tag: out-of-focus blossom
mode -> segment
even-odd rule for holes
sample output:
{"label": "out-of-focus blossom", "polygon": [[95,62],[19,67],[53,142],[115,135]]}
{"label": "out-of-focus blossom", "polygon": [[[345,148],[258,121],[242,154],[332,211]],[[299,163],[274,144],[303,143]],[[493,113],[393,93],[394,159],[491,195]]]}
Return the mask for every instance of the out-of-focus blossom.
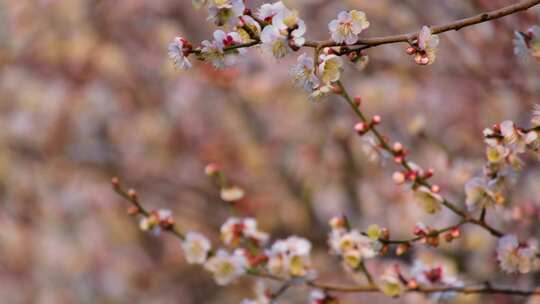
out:
{"label": "out-of-focus blossom", "polygon": [[319,82],[318,78],[314,75],[314,65],[313,58],[304,53],[297,58],[297,64],[290,69],[290,73],[294,79],[295,83],[306,91],[312,93],[314,88],[318,86]]}
{"label": "out-of-focus blossom", "polygon": [[185,237],[181,244],[186,260],[190,264],[205,264],[206,260],[211,247],[210,241],[203,235],[199,233],[195,232],[188,232]]}
{"label": "out-of-focus blossom", "polygon": [[171,226],[174,221],[172,217],[172,212],[167,209],[161,209],[157,211],[152,211],[148,216],[144,216],[140,219],[139,224],[140,229],[144,231],[151,231],[156,234],[160,233],[162,228],[167,228]]}
{"label": "out-of-focus blossom", "polygon": [[192,0],[192,4],[195,9],[199,9],[205,5],[207,4],[208,0]]}
{"label": "out-of-focus blossom", "polygon": [[529,55],[537,59],[540,59],[540,26],[533,26],[525,33],[517,31],[515,32],[514,45],[514,53],[519,59],[526,60],[529,56]]}
{"label": "out-of-focus blossom", "polygon": [[378,286],[383,293],[388,296],[392,297],[396,297],[400,295],[405,291],[405,287],[395,272],[393,268],[388,268],[380,278]]}
{"label": "out-of-focus blossom", "polygon": [[311,266],[310,254],[311,248],[311,243],[306,239],[295,236],[291,236],[286,239],[276,241],[268,252],[269,259],[267,267],[270,273],[276,275],[284,277],[314,277],[315,273]]}
{"label": "out-of-focus blossom", "polygon": [[237,62],[238,55],[243,55],[247,51],[243,48],[239,48],[231,50],[226,50],[226,48],[242,43],[242,39],[237,32],[232,32],[226,33],[221,30],[216,30],[213,35],[214,39],[213,41],[206,40],[202,42],[201,56],[206,60],[211,61],[214,66],[219,69],[232,66]]}
{"label": "out-of-focus blossom", "polygon": [[243,198],[245,194],[244,190],[241,188],[237,186],[226,186],[228,187],[223,187],[220,192],[220,195],[221,199],[227,202],[234,202],[239,200]]}
{"label": "out-of-focus blossom", "polygon": [[540,126],[540,104],[535,104],[533,109],[532,114],[531,123],[535,126]]}
{"label": "out-of-focus blossom", "polygon": [[232,246],[237,246],[242,239],[246,239],[254,242],[257,246],[261,246],[265,244],[268,240],[269,236],[268,234],[257,229],[257,223],[255,219],[251,218],[240,219],[234,217],[228,219],[222,226],[220,230],[221,234],[221,238],[225,244]]}
{"label": "out-of-focus blossom", "polygon": [[213,21],[216,25],[221,26],[227,24],[232,26],[236,26],[239,20],[238,17],[242,16],[245,9],[245,5],[243,0],[209,0],[208,6],[209,14],[208,19]]}
{"label": "out-of-focus blossom", "polygon": [[220,248],[215,255],[209,258],[205,265],[204,264],[205,269],[213,273],[216,284],[221,285],[226,285],[232,282],[245,273],[245,268],[248,264],[246,259],[243,254],[240,250],[235,250],[234,254],[230,254],[226,251]]}
{"label": "out-of-focus blossom", "polygon": [[[431,267],[418,260],[416,260],[411,270],[411,277],[416,283],[422,287],[459,287],[463,286],[463,282],[449,274],[448,270],[443,266]],[[457,295],[455,292],[450,291],[448,292],[439,292],[431,294],[430,297],[434,300],[438,301],[445,300],[449,300]]]}
{"label": "out-of-focus blossom", "polygon": [[466,204],[469,210],[475,210],[494,205],[496,202],[496,198],[488,182],[485,178],[475,177],[470,180],[465,184]]}
{"label": "out-of-focus blossom", "polygon": [[345,231],[339,230],[332,230],[329,237],[329,244],[332,252],[339,255],[343,258],[344,265],[353,270],[358,268],[363,259],[367,259],[375,257],[383,245],[378,240],[363,235],[356,230]]}
{"label": "out-of-focus blossom", "polygon": [[310,291],[309,298],[309,304],[337,304],[339,303],[338,299],[329,295],[323,291],[318,289],[317,289]]}
{"label": "out-of-focus blossom", "polygon": [[255,287],[255,298],[251,299],[243,299],[241,303],[242,304],[271,304],[272,302],[271,296],[263,281],[261,280],[260,280],[256,282]]}
{"label": "out-of-focus blossom", "polygon": [[431,214],[436,212],[441,209],[441,203],[443,202],[443,198],[439,194],[435,193],[428,188],[429,187],[421,186],[415,190],[413,195],[415,200],[420,207],[426,212]]}
{"label": "out-of-focus blossom", "polygon": [[168,55],[170,59],[173,63],[175,68],[186,70],[192,67],[191,63],[187,57],[191,48],[189,44],[184,38],[180,37],[175,37],[173,42],[169,44],[168,51]]}
{"label": "out-of-focus blossom", "polygon": [[533,261],[537,252],[537,246],[535,241],[528,244],[520,244],[516,236],[514,235],[506,235],[499,239],[497,249],[497,257],[502,270],[509,273],[514,273],[518,272],[523,273],[531,272]]}
{"label": "out-of-focus blossom", "polygon": [[369,28],[369,23],[364,12],[355,10],[348,11],[343,11],[339,13],[337,19],[332,20],[329,24],[329,28],[331,35],[333,41],[340,44],[344,42],[347,44],[355,44],[358,40],[358,35],[365,29]]}
{"label": "out-of-focus blossom", "polygon": [[423,26],[420,32],[418,37],[417,44],[418,49],[414,52],[415,56],[414,58],[416,63],[422,65],[426,65],[434,63],[436,56],[437,49],[439,42],[439,38],[437,35],[433,35],[430,28],[426,26]]}

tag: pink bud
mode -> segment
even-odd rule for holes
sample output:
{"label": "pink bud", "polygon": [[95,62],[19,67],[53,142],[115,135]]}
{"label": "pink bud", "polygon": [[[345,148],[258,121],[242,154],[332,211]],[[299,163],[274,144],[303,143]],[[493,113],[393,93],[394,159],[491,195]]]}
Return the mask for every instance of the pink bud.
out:
{"label": "pink bud", "polygon": [[366,124],[362,122],[360,122],[356,124],[355,127],[356,132],[361,135],[365,134],[368,128]]}
{"label": "pink bud", "polygon": [[354,100],[355,104],[359,107],[361,105],[362,101],[361,97],[360,96],[356,96],[355,98],[354,96]]}
{"label": "pink bud", "polygon": [[406,49],[406,53],[409,55],[414,55],[412,54],[416,53],[416,49],[413,47],[411,46]]}
{"label": "pink bud", "polygon": [[440,191],[440,187],[437,185],[432,185],[431,187],[431,191],[434,193],[439,193]]}
{"label": "pink bud", "polygon": [[392,176],[394,182],[399,185],[404,183],[406,179],[405,175],[401,172],[394,172]]}
{"label": "pink bud", "polygon": [[381,121],[381,117],[378,115],[374,115],[376,116],[373,116],[372,120],[373,124],[379,124]]}
{"label": "pink bud", "polygon": [[403,146],[400,142],[396,142],[395,144],[394,142],[393,148],[394,152],[401,152],[403,150]]}

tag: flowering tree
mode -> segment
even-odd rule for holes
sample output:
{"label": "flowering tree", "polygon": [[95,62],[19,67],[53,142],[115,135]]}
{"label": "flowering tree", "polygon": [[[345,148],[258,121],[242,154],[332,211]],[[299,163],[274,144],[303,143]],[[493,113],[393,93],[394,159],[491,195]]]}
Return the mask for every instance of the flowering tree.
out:
{"label": "flowering tree", "polygon": [[[317,276],[317,268],[311,256],[312,243],[308,240],[295,235],[270,242],[270,235],[259,230],[256,219],[235,214],[221,226],[220,233],[224,248],[213,246],[208,238],[197,232],[182,232],[177,227],[169,210],[146,210],[134,190],[125,190],[117,177],[112,180],[114,190],[131,203],[129,213],[139,218],[140,228],[145,231],[173,233],[180,241],[187,263],[201,265],[212,274],[217,285],[229,285],[244,275],[261,279],[255,299],[246,299],[242,303],[273,303],[291,287],[307,287],[311,290],[309,303],[339,303],[339,293],[381,292],[390,297],[398,297],[405,293],[422,293],[436,300],[449,300],[461,294],[508,294],[522,297],[540,293],[537,289],[520,289],[473,281],[459,274],[452,274],[442,266],[426,264],[420,261],[388,263],[383,271],[373,271],[366,262],[394,253],[396,257],[404,256],[413,246],[438,247],[441,242],[450,242],[461,237],[465,226],[477,226],[498,240],[493,250],[501,271],[525,275],[540,267],[540,254],[536,240],[526,240],[517,235],[504,231],[488,222],[486,215],[494,209],[504,208],[510,198],[509,191],[525,162],[520,158],[524,153],[536,154],[540,152],[540,108],[534,108],[530,125],[521,126],[511,121],[504,121],[484,130],[486,158],[483,174],[469,180],[464,186],[465,199],[462,204],[445,197],[440,185],[430,182],[435,173],[433,169],[426,169],[410,160],[411,151],[401,143],[386,137],[381,129],[382,116],[365,114],[360,96],[352,97],[341,80],[346,63],[364,66],[369,61],[365,50],[385,44],[407,43],[406,51],[419,66],[435,64],[440,34],[514,14],[540,4],[540,0],[530,0],[438,26],[423,26],[418,32],[383,37],[363,38],[362,34],[370,25],[365,13],[358,10],[341,11],[328,25],[330,40],[315,41],[306,38],[306,25],[298,12],[287,7],[281,1],[249,9],[243,0],[192,1],[197,8],[206,7],[211,21],[220,28],[213,33],[213,37],[197,46],[184,37],[176,37],[169,46],[168,55],[176,68],[186,70],[193,66],[193,59],[209,63],[219,70],[238,64],[248,49],[259,47],[269,56],[279,59],[295,53],[300,54],[295,65],[290,68],[290,74],[295,83],[306,92],[311,100],[318,101],[334,94],[346,101],[359,120],[353,130],[368,143],[368,157],[375,159],[392,159],[398,168],[392,175],[394,183],[410,189],[417,204],[425,212],[434,216],[444,208],[455,214],[455,223],[446,227],[431,227],[421,223],[412,228],[413,235],[406,239],[393,239],[389,230],[376,224],[361,228],[353,227],[346,216],[340,214],[329,220],[328,253],[339,258],[345,271],[353,275],[362,274],[365,280],[361,285],[337,285],[320,281]],[[533,26],[525,32],[515,31],[514,53],[524,60],[540,60],[540,27]],[[212,163],[206,167],[206,173],[219,188],[221,199],[233,206],[244,197],[244,190],[230,181],[219,165]],[[274,290],[263,285],[265,281],[277,281],[282,285]],[[300,52],[307,48],[313,49],[311,54]]]}

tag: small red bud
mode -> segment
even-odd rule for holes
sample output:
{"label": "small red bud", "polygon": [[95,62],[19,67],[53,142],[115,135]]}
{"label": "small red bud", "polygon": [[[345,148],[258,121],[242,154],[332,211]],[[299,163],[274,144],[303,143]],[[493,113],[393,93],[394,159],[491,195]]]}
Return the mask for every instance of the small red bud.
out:
{"label": "small red bud", "polygon": [[439,186],[435,184],[436,185],[432,185],[431,187],[431,191],[434,193],[439,193],[440,191],[440,186]]}
{"label": "small red bud", "polygon": [[379,115],[374,115],[376,116],[373,116],[372,121],[373,125],[374,123],[375,125],[380,123],[381,121],[381,117]]}
{"label": "small red bud", "polygon": [[448,234],[447,232],[444,236],[445,241],[446,239],[446,242],[451,242],[454,238],[451,233],[450,231]]}
{"label": "small red bud", "polygon": [[354,96],[354,102],[359,108],[360,104],[361,106],[362,100],[360,96],[356,96],[355,98]]}
{"label": "small red bud", "polygon": [[406,49],[406,53],[409,55],[412,55],[416,53],[416,49],[413,47],[411,46]]}
{"label": "small red bud", "polygon": [[368,127],[365,123],[361,122],[358,123],[354,126],[356,132],[360,135],[362,135],[366,133],[368,129]]}
{"label": "small red bud", "polygon": [[[404,160],[404,159],[403,155],[399,155],[395,157],[394,158],[395,163],[400,164],[402,164]],[[410,179],[410,174],[409,177]]]}
{"label": "small red bud", "polygon": [[340,86],[336,84],[332,85],[332,92],[336,94],[341,94],[342,92],[342,90],[341,86]]}
{"label": "small red bud", "polygon": [[416,280],[414,279],[412,279],[408,281],[407,286],[410,289],[417,289],[419,286]]}
{"label": "small red bud", "polygon": [[140,211],[138,207],[134,206],[129,206],[127,209],[127,213],[130,215],[135,215],[139,213]]}
{"label": "small red bud", "polygon": [[406,253],[410,247],[411,246],[407,243],[405,243],[398,245],[398,247],[396,249],[396,255],[400,256]]}
{"label": "small red bud", "polygon": [[457,227],[456,227],[451,230],[451,234],[453,237],[454,238],[459,238],[461,233],[460,234],[460,229]]}
{"label": "small red bud", "polygon": [[133,189],[129,189],[128,191],[128,195],[131,199],[135,199],[137,198],[137,194],[135,190]]}
{"label": "small red bud", "polygon": [[393,148],[394,152],[398,153],[403,151],[403,145],[399,142],[395,142],[393,146]]}

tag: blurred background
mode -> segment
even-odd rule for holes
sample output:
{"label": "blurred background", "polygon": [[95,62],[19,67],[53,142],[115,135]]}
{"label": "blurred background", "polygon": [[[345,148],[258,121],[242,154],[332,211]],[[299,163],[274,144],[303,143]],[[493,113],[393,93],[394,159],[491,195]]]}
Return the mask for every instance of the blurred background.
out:
{"label": "blurred background", "polygon": [[[238,303],[242,298],[252,296],[252,278],[222,289],[214,284],[211,276],[199,267],[185,264],[178,241],[170,236],[156,237],[139,231],[135,220],[126,214],[127,204],[111,191],[110,178],[118,175],[125,185],[137,189],[146,208],[170,208],[180,229],[202,231],[218,244],[218,229],[231,212],[219,198],[219,191],[203,172],[205,164],[216,161],[247,194],[240,206],[242,214],[256,217],[263,231],[271,232],[274,239],[297,233],[310,239],[314,245],[313,257],[323,280],[353,285],[355,280],[344,274],[336,258],[328,255],[325,243],[328,218],[344,213],[359,230],[375,223],[389,228],[394,238],[410,236],[416,221],[439,227],[455,222],[453,215],[445,211],[435,216],[425,215],[412,200],[406,188],[394,185],[391,176],[396,168],[390,160],[382,163],[353,131],[356,119],[344,101],[331,97],[319,103],[310,102],[301,89],[294,87],[287,71],[297,56],[277,61],[252,48],[234,69],[219,71],[201,62],[189,71],[175,71],[167,57],[167,45],[178,34],[195,43],[211,36],[213,29],[204,10],[194,11],[189,0],[4,0],[0,4],[0,303]],[[426,67],[416,65],[400,43],[369,49],[370,63],[363,71],[348,63],[343,81],[352,93],[361,96],[366,113],[382,115],[381,131],[410,148],[413,162],[436,170],[434,180],[449,198],[462,203],[464,182],[482,170],[484,148],[481,130],[507,118],[526,125],[533,105],[540,101],[540,63],[531,61],[523,65],[512,53],[513,32],[539,24],[539,6],[524,13],[442,35],[437,63]],[[417,0],[285,0],[307,22],[309,39],[328,39],[327,25],[339,11],[352,8],[365,11],[372,26],[363,34],[371,37],[419,30],[422,25],[440,24],[517,2],[509,0],[433,1]],[[486,232],[469,227],[460,239],[435,250],[420,245],[400,259],[404,264],[415,259],[444,263],[466,282],[490,281],[525,288],[540,284],[540,275],[509,276],[498,271],[494,253],[494,240]],[[525,238],[538,236],[540,171],[532,157],[519,179],[507,211],[491,214],[488,220]],[[366,301],[398,303],[423,303],[429,300],[420,295],[408,295],[395,300],[379,295],[343,295],[343,303]],[[368,268],[376,274],[398,258],[391,252],[387,257],[369,261]],[[306,303],[308,291],[300,289],[286,293],[281,303]],[[490,296],[493,303],[535,303],[535,299]],[[473,303],[483,300],[480,296],[456,297],[457,303]],[[247,7],[255,8],[263,2],[248,0]]]}

